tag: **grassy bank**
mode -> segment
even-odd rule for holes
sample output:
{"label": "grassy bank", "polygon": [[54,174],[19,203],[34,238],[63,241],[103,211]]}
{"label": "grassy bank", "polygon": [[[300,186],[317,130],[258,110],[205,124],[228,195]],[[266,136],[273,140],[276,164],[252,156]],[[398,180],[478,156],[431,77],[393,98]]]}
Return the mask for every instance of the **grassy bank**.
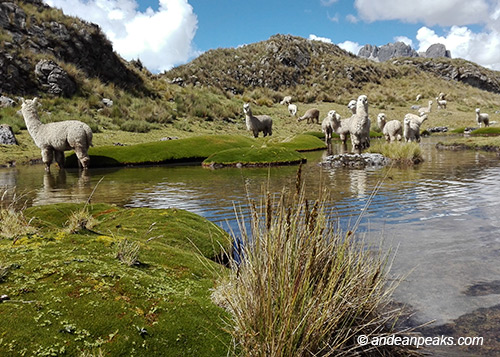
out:
{"label": "grassy bank", "polygon": [[[216,153],[224,152],[218,157],[208,163],[235,163],[239,162],[245,164],[273,164],[302,162],[303,157],[295,151],[305,151],[323,149],[326,145],[319,139],[310,135],[301,135],[282,141],[272,138],[254,138],[238,135],[205,135],[182,139],[152,142],[127,146],[103,146],[90,149],[91,167],[99,167],[133,165],[160,164],[180,162],[201,161]],[[67,158],[67,167],[77,167],[76,155],[72,153]]]}
{"label": "grassy bank", "polygon": [[[59,204],[30,208],[22,212],[7,214],[8,209],[2,209],[0,248],[0,295],[7,295],[9,299],[1,303],[0,320],[0,352],[1,356],[26,355],[84,355],[213,356],[225,356],[230,339],[218,321],[226,314],[211,302],[209,290],[213,287],[216,277],[224,274],[224,268],[211,260],[220,254],[222,247],[229,248],[228,236],[217,226],[194,214],[182,210],[122,209],[112,205],[100,204],[92,205]],[[9,229],[4,229],[7,222],[11,223]]]}

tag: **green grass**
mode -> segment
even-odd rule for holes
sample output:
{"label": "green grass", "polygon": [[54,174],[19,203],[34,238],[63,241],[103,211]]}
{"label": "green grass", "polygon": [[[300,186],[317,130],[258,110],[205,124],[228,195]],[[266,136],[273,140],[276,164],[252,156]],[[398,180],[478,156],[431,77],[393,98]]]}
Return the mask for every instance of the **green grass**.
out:
{"label": "green grass", "polygon": [[[231,339],[219,322],[226,314],[210,301],[210,291],[217,276],[224,275],[224,268],[210,260],[220,255],[222,247],[229,249],[228,236],[223,230],[203,218],[183,210],[124,209],[104,204],[88,205],[88,210],[98,222],[92,231],[82,230],[77,234],[70,234],[65,228],[72,213],[83,208],[81,204],[58,204],[25,209],[24,214],[36,232],[19,238],[14,245],[12,239],[0,239],[0,266],[9,268],[0,281],[0,292],[10,297],[10,301],[2,303],[0,313],[0,356],[79,354],[171,356],[225,356]],[[125,239],[136,245],[138,264],[126,265],[117,258],[117,246]]]}
{"label": "green grass", "polygon": [[419,144],[414,142],[389,142],[389,143],[384,140],[376,140],[371,142],[371,146],[366,152],[379,153],[388,158],[398,163],[407,164],[412,164],[421,162],[423,159],[422,155],[422,151]]}
{"label": "green grass", "polygon": [[[225,163],[235,163],[240,162],[248,164],[290,162],[300,162],[303,158],[294,151],[305,151],[316,150],[325,148],[324,143],[319,139],[310,135],[301,135],[281,141],[270,137],[255,139],[239,135],[202,135],[204,136],[191,137],[183,139],[153,142],[128,146],[107,146],[91,148],[89,152],[91,160],[91,167],[97,167],[131,165],[158,164],[178,162],[201,161],[218,152],[234,149],[225,153],[221,157]],[[73,152],[67,158],[66,166],[71,167],[77,167],[76,156]],[[269,150],[255,150],[256,147],[269,146]],[[279,153],[279,157],[274,156]]]}
{"label": "green grass", "polygon": [[493,135],[500,135],[500,127],[484,127],[475,130],[470,133],[470,135],[484,136]]}

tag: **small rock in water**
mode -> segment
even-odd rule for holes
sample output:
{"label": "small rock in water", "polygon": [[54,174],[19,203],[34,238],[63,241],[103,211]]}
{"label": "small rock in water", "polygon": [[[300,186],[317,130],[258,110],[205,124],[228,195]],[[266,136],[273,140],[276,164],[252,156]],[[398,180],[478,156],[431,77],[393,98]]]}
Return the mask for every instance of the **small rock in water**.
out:
{"label": "small rock in water", "polygon": [[325,166],[336,167],[350,167],[359,168],[379,166],[387,166],[391,160],[382,155],[377,153],[364,153],[362,154],[346,154],[332,155],[325,158],[321,165]]}

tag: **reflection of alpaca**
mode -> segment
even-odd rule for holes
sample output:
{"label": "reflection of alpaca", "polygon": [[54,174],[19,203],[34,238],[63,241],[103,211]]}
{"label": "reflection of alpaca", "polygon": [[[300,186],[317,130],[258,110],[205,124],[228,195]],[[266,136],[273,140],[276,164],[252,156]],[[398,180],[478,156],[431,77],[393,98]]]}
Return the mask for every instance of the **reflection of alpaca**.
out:
{"label": "reflection of alpaca", "polygon": [[23,102],[21,110],[28,130],[35,143],[41,150],[42,160],[46,166],[46,171],[50,171],[50,165],[53,161],[54,157],[60,168],[64,168],[64,151],[73,149],[78,158],[80,164],[83,169],[87,169],[89,165],[90,159],[88,155],[88,149],[92,144],[92,131],[88,125],[80,121],[72,120],[42,124],[38,115],[36,107],[38,102],[38,97],[31,100],[27,100]]}

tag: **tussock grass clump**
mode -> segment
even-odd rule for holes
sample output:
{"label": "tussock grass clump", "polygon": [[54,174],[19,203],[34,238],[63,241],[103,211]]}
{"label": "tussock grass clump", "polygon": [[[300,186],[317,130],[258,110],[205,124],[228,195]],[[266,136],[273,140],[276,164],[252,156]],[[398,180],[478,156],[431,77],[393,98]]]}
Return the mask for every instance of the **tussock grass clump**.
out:
{"label": "tussock grass clump", "polygon": [[82,230],[89,230],[96,226],[98,222],[89,211],[86,206],[81,209],[72,212],[68,218],[67,225],[67,230],[71,233],[77,233]]}
{"label": "tussock grass clump", "polygon": [[123,263],[129,266],[133,266],[139,263],[138,257],[139,255],[140,245],[138,242],[130,241],[126,239],[122,239],[117,245],[116,254],[116,258],[120,260]]}
{"label": "tussock grass clump", "polygon": [[23,208],[17,208],[21,198],[14,194],[9,204],[5,204],[6,200],[7,190],[4,190],[0,200],[0,237],[9,239],[13,239],[14,242],[21,237],[35,232],[35,228],[30,225],[30,221],[26,219],[23,213]]}
{"label": "tussock grass clump", "polygon": [[414,142],[396,142],[374,141],[372,145],[368,150],[368,152],[379,153],[388,158],[399,163],[406,164],[414,164],[419,163],[423,161],[422,152],[419,144]]}
{"label": "tussock grass clump", "polygon": [[249,230],[243,218],[239,214],[239,226],[242,236],[237,241],[241,243],[240,263],[233,258],[229,276],[222,279],[213,294],[214,300],[229,311],[231,316],[229,323],[236,347],[244,356],[318,356],[366,354],[375,355],[407,356],[412,353],[396,346],[374,347],[370,345],[360,346],[357,342],[357,337],[363,335],[373,337],[393,333],[391,326],[399,315],[398,311],[388,309],[388,304],[396,283],[389,283],[388,274],[389,256],[368,249],[355,236],[353,232],[341,233],[337,228],[332,215],[326,207],[326,194],[321,195],[315,202],[308,202],[302,190],[294,195],[283,192],[279,198],[268,194],[258,209],[255,202],[251,201]]}

